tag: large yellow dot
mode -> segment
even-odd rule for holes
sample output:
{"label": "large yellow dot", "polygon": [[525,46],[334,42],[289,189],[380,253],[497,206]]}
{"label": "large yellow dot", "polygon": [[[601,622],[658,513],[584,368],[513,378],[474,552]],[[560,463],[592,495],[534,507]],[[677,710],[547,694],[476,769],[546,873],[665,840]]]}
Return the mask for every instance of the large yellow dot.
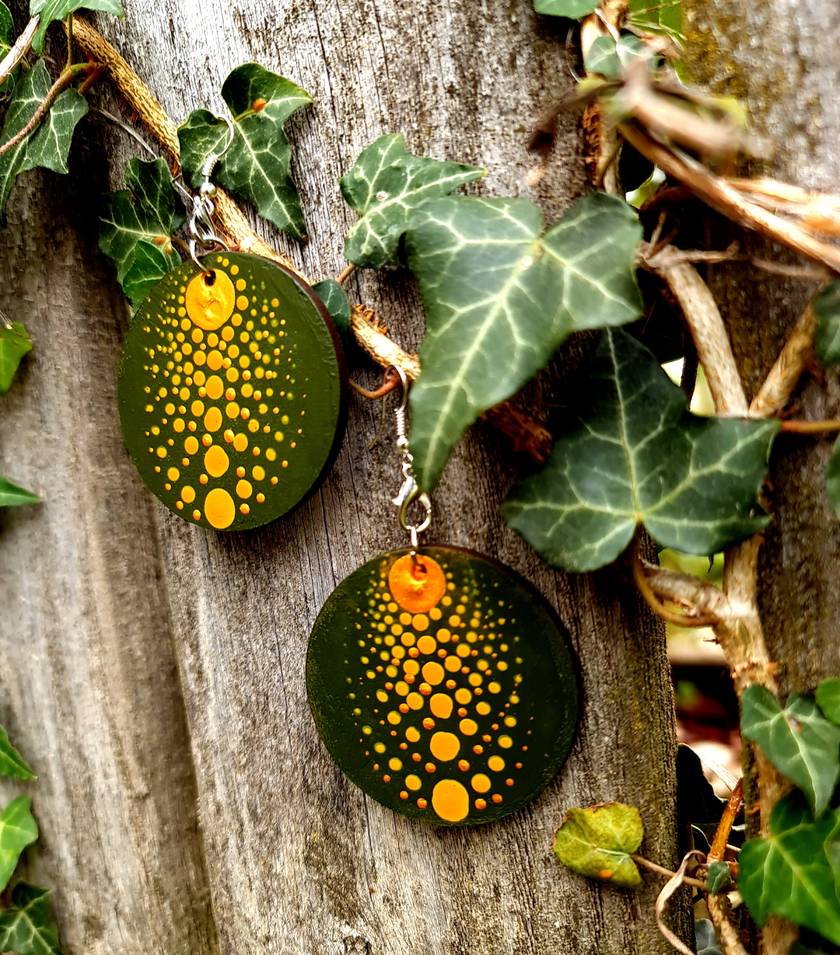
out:
{"label": "large yellow dot", "polygon": [[220,410],[216,407],[211,407],[207,412],[204,419],[205,428],[210,432],[216,432],[220,427],[222,423],[222,415]]}
{"label": "large yellow dot", "polygon": [[453,708],[453,701],[449,695],[442,693],[434,693],[430,699],[430,709],[434,716],[440,719],[446,719],[451,715]]}
{"label": "large yellow dot", "polygon": [[185,451],[191,455],[196,453],[199,447],[198,440],[193,436],[189,436],[184,443]]}
{"label": "large yellow dot", "polygon": [[208,522],[215,528],[224,529],[230,526],[235,516],[235,505],[231,496],[225,489],[215,488],[209,492],[205,499],[204,510]]}
{"label": "large yellow dot", "polygon": [[431,661],[423,665],[422,671],[424,680],[432,685],[436,685],[442,682],[444,675],[444,670],[442,666],[435,661]]}
{"label": "large yellow dot", "polygon": [[488,766],[492,771],[497,772],[502,771],[505,767],[505,761],[501,756],[493,755],[488,760]]}
{"label": "large yellow dot", "polygon": [[225,473],[229,466],[229,457],[221,445],[212,445],[207,451],[204,457],[205,470],[213,477],[219,477]]}
{"label": "large yellow dot", "polygon": [[416,774],[408,774],[405,779],[405,783],[407,788],[413,791],[416,791],[420,789],[422,784],[421,780]]}
{"label": "large yellow dot", "polygon": [[467,817],[469,810],[469,795],[465,787],[459,781],[448,779],[442,779],[435,785],[432,795],[432,806],[437,816],[445,821],[456,823],[463,820]]}
{"label": "large yellow dot", "polygon": [[491,782],[488,776],[482,773],[480,773],[473,775],[471,782],[472,788],[479,793],[486,793],[491,787]]}
{"label": "large yellow dot", "polygon": [[218,400],[224,392],[224,385],[222,379],[217,375],[212,375],[207,379],[206,388],[207,396],[213,400]]}
{"label": "large yellow dot", "polygon": [[457,755],[460,749],[460,741],[456,735],[448,732],[438,731],[431,736],[430,745],[430,749],[434,757],[441,761],[448,761],[454,759]]}
{"label": "large yellow dot", "polygon": [[446,588],[446,580],[442,569],[438,563],[426,555],[406,555],[397,559],[390,569],[388,576],[389,589],[400,607],[413,613],[426,611],[435,606],[443,595]]}
{"label": "large yellow dot", "polygon": [[188,315],[194,324],[205,330],[212,331],[224,324],[230,317],[234,310],[235,292],[233,284],[227,274],[218,269],[213,269],[195,276],[188,284],[185,295],[185,304]]}

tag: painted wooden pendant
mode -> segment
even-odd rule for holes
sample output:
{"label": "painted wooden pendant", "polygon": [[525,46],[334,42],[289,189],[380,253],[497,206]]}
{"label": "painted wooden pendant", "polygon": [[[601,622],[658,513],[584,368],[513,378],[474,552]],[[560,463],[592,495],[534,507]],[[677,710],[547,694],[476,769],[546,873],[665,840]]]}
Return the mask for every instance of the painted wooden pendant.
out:
{"label": "painted wooden pendant", "polygon": [[317,728],[333,758],[354,783],[379,802],[407,816],[442,825],[469,825],[497,820],[526,804],[546,786],[569,754],[580,711],[577,671],[565,630],[544,598],[518,574],[473,552],[449,546],[432,546],[388,552],[357,569],[333,591],[317,620],[308,646],[307,689]]}
{"label": "painted wooden pendant", "polygon": [[311,290],[291,272],[270,261],[250,254],[225,252],[205,256],[203,273],[189,260],[168,274],[152,291],[132,321],[125,340],[118,385],[119,408],[126,446],[145,483],[165,505],[189,522],[217,530],[241,530],[261,526],[287,513],[316,486],[335,452],[343,420],[343,359],[338,337],[323,306]]}

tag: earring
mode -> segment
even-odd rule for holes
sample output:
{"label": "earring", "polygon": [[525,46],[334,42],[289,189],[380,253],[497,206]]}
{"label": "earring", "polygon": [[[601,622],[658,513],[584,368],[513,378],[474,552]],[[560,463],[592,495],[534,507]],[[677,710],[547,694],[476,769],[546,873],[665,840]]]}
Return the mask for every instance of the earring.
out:
{"label": "earring", "polygon": [[[159,281],[133,318],[125,339],[118,381],[119,408],[125,444],[143,480],[165,505],[187,521],[217,530],[241,530],[261,526],[289,512],[316,487],[336,452],[344,417],[344,363],[339,337],[322,303],[305,282],[285,267],[251,253],[230,252],[213,230],[212,170],[234,137],[231,123],[227,145],[205,163],[204,180],[196,196],[183,189],[190,212],[187,227],[190,258]],[[199,257],[199,250],[222,249]]]}
{"label": "earring", "polygon": [[[403,484],[395,500],[401,527],[409,533],[410,546],[382,554],[356,570],[333,591],[317,619],[309,641],[306,672],[309,701],[319,734],[333,758],[354,783],[382,804],[406,816],[446,825],[478,824],[499,819],[528,803],[549,783],[567,757],[575,734],[579,709],[577,669],[566,632],[549,604],[529,583],[511,569],[474,552],[450,545],[420,546],[420,536],[431,524],[432,507],[428,496],[420,493],[414,478],[406,426],[407,380],[401,371],[402,398],[397,410],[397,446],[401,454]],[[411,524],[410,511],[419,505],[422,520]]]}

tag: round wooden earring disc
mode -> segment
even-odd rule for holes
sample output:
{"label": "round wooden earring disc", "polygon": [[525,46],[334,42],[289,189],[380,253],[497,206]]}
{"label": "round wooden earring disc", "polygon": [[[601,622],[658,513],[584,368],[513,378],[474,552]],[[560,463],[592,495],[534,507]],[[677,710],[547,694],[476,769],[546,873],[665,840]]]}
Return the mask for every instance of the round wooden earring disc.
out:
{"label": "round wooden earring disc", "polygon": [[423,547],[414,562],[408,549],[385,554],[360,567],[335,589],[318,617],[310,639],[307,660],[307,690],[317,728],[332,757],[355,784],[379,802],[407,816],[443,825],[464,825],[493,821],[522,807],[547,785],[567,757],[575,734],[579,708],[577,669],[564,628],[544,598],[517,573],[474,553],[449,546]]}
{"label": "round wooden earring disc", "polygon": [[343,412],[343,360],[337,336],[322,305],[308,287],[291,272],[263,258],[243,253],[217,253],[204,258],[205,273],[189,261],[165,276],[147,298],[132,321],[125,340],[118,384],[119,409],[126,446],[144,481],[165,505],[187,521],[218,530],[242,530],[264,525],[291,510],[316,485],[327,468],[340,435]]}

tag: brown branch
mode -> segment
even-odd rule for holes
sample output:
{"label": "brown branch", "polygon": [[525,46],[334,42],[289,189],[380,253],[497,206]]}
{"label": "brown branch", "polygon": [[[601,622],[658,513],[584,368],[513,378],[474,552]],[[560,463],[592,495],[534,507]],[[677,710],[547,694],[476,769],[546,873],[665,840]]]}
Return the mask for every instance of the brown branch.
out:
{"label": "brown branch", "polygon": [[340,272],[336,279],[337,283],[343,286],[345,283],[356,270],[356,266],[350,263]]}
{"label": "brown branch", "polygon": [[39,15],[31,18],[23,31],[0,63],[0,86],[6,81],[21,60],[25,57],[29,50],[39,23]]}
{"label": "brown branch", "polygon": [[[631,857],[635,863],[659,875],[669,879],[673,878],[676,874],[675,872],[657,864],[638,854],[632,854]],[[685,876],[682,880],[683,883],[701,889],[705,889],[707,883],[693,877]]]}
{"label": "brown branch", "polygon": [[711,863],[724,860],[726,848],[733,824],[743,804],[743,780],[739,779],[728,800],[723,812],[714,836],[710,851],[707,856],[707,862]]}
{"label": "brown branch", "polygon": [[660,600],[667,600],[685,607],[699,617],[704,617],[710,620],[709,627],[733,616],[726,597],[719,588],[692,575],[679,572],[652,564],[642,559],[640,563],[649,587]]}
{"label": "brown branch", "polygon": [[840,418],[816,421],[786,420],[781,422],[781,432],[801,434],[819,434],[830,433],[840,431]]}
{"label": "brown branch", "polygon": [[750,405],[750,414],[759,417],[772,417],[781,413],[789,401],[813,352],[813,343],[817,328],[817,319],[809,303],[798,320],[777,359]]}
{"label": "brown branch", "polygon": [[60,93],[70,86],[80,74],[89,72],[94,68],[93,64],[76,64],[65,69],[54,82],[28,122],[10,139],[0,146],[0,157],[25,140],[39,126],[46,116]]}
{"label": "brown branch", "polygon": [[631,554],[631,559],[634,582],[643,598],[653,612],[666,621],[680,627],[691,628],[707,627],[717,623],[718,619],[715,615],[698,613],[684,614],[670,609],[661,601],[649,582],[646,571],[640,556],[637,541],[633,542]]}
{"label": "brown branch", "polygon": [[626,140],[667,174],[688,186],[694,194],[710,206],[740,225],[758,232],[837,272],[840,272],[840,248],[817,239],[806,229],[763,208],[746,198],[742,192],[689,157],[677,154],[671,149],[659,143],[639,126],[626,121],[618,127]]}

